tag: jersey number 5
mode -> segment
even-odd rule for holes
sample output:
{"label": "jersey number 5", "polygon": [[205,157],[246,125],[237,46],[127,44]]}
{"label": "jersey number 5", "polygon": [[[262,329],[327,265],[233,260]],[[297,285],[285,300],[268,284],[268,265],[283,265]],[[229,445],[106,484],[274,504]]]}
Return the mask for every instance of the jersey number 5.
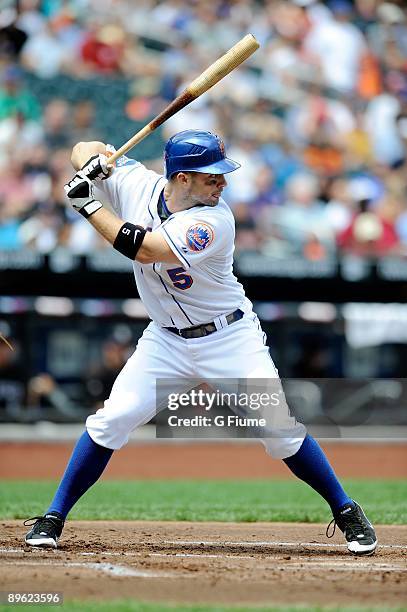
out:
{"label": "jersey number 5", "polygon": [[191,287],[193,283],[193,279],[190,275],[186,273],[185,269],[182,267],[178,267],[172,269],[166,270],[174,286],[175,287],[182,290],[185,290]]}

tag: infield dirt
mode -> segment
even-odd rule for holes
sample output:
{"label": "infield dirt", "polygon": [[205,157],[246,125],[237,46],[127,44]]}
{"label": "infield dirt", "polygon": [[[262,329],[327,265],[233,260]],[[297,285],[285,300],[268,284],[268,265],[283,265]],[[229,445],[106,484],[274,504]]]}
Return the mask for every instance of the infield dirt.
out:
{"label": "infield dirt", "polygon": [[[407,526],[377,526],[377,532],[381,546],[374,556],[357,558],[348,553],[339,532],[329,541],[325,535],[325,524],[268,523],[106,522],[68,522],[58,551],[34,550],[22,544],[25,529],[20,521],[2,521],[0,540],[0,590],[63,591],[65,599],[87,599],[108,600],[128,598],[147,601],[252,605],[290,604],[387,607],[404,606],[407,598]],[[282,462],[270,460],[259,445],[152,445],[128,446],[115,456],[106,474],[107,478],[259,478],[288,476]],[[329,444],[325,450],[341,476],[384,478],[406,477],[406,445],[366,444]],[[0,448],[0,473],[2,478],[55,478],[60,477],[73,445],[41,444],[3,444]]]}
{"label": "infield dirt", "polygon": [[[114,454],[103,477],[109,479],[199,479],[292,478],[291,474],[282,461],[271,459],[265,452],[262,444],[232,443],[195,443],[187,442],[179,444],[151,441],[137,444],[130,444]],[[322,445],[331,463],[340,477],[357,478],[407,478],[407,443],[347,443],[331,442]],[[75,442],[63,443],[50,441],[41,443],[37,442],[5,442],[0,444],[0,479],[34,479],[35,480],[61,478]]]}
{"label": "infield dirt", "polygon": [[233,523],[119,522],[68,522],[58,550],[34,550],[21,544],[24,530],[21,522],[3,520],[0,541],[1,572],[0,590],[28,591],[59,591],[63,592],[65,599],[86,599],[109,600],[127,598],[149,601],[189,603],[345,605],[381,606],[403,606],[407,596],[407,526],[379,526],[377,530],[381,545],[375,556],[355,558],[347,552],[342,535],[337,533],[331,541],[325,538],[325,525],[268,523],[242,524]]}

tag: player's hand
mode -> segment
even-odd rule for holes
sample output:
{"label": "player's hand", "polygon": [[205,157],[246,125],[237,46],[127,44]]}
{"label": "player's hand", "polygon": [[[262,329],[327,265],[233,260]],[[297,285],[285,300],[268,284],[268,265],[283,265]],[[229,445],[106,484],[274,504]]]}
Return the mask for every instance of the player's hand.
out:
{"label": "player's hand", "polygon": [[102,154],[92,156],[82,167],[81,170],[91,181],[98,180],[104,180],[108,178],[112,172],[114,167],[113,164],[109,164],[109,159],[106,155]]}
{"label": "player's hand", "polygon": [[38,395],[48,395],[55,390],[56,386],[54,379],[49,375],[44,373],[36,376],[29,380],[28,387],[29,391]]}
{"label": "player's hand", "polygon": [[102,207],[102,203],[94,198],[94,186],[86,175],[81,170],[64,186],[65,193],[73,207],[83,216],[87,218]]}

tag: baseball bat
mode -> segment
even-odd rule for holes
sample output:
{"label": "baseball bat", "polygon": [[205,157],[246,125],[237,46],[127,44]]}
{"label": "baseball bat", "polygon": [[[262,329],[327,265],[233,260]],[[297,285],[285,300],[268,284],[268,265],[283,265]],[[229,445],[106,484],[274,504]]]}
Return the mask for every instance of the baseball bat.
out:
{"label": "baseball bat", "polygon": [[222,56],[212,64],[202,73],[156,117],[139,131],[123,145],[109,158],[109,163],[113,163],[120,157],[126,153],[169,118],[207,91],[228,74],[241,64],[255,52],[260,46],[257,40],[252,34],[248,34],[232,47]]}

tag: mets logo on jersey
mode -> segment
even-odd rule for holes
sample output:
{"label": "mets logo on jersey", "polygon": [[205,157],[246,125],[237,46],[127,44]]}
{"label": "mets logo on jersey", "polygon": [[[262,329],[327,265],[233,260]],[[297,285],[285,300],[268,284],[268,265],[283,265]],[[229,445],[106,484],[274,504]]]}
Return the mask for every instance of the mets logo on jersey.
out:
{"label": "mets logo on jersey", "polygon": [[190,251],[198,252],[203,250],[211,244],[214,238],[214,232],[211,226],[207,224],[203,223],[199,223],[192,226],[187,230],[186,235],[186,240],[188,247]]}
{"label": "mets logo on jersey", "polygon": [[121,167],[130,165],[134,165],[137,163],[136,160],[133,159],[126,156],[122,156],[117,160],[116,165],[117,167]]}

